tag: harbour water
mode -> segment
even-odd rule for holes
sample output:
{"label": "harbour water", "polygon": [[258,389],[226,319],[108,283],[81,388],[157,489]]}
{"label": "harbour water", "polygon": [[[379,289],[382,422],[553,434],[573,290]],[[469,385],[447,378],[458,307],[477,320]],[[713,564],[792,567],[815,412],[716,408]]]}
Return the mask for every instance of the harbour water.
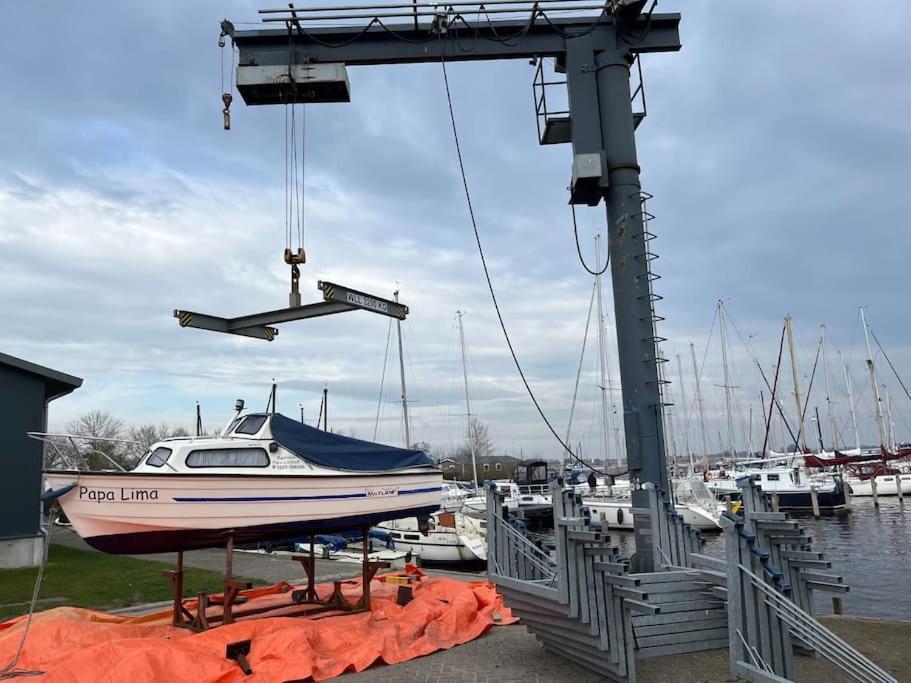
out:
{"label": "harbour water", "polygon": [[[904,620],[911,620],[911,494],[902,505],[895,497],[881,498],[879,508],[874,507],[872,498],[852,498],[850,511],[822,515],[818,520],[809,515],[796,515],[813,537],[817,550],[823,552],[833,567],[826,572],[842,575],[851,590],[842,596],[844,613],[849,615]],[[704,534],[706,554],[723,558],[724,550],[723,534]],[[630,554],[634,551],[633,534],[612,529],[609,534],[613,542]],[[817,593],[816,610],[821,613],[832,612],[831,594]]]}

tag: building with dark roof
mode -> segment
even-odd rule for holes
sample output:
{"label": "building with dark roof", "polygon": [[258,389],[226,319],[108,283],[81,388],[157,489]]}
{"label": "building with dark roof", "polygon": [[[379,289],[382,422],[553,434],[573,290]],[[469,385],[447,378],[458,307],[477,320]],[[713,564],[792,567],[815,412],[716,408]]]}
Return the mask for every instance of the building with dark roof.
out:
{"label": "building with dark roof", "polygon": [[42,467],[44,444],[28,437],[27,432],[41,432],[47,430],[47,407],[51,401],[70,393],[82,385],[82,379],[0,353],[0,465],[3,475],[3,494],[0,498],[0,568],[34,566],[40,563],[43,547],[41,520]]}
{"label": "building with dark roof", "polygon": [[[508,479],[513,475],[520,459],[507,455],[495,455],[493,456],[481,456],[476,458],[477,468],[477,477],[479,481],[499,479]],[[444,458],[438,463],[446,480],[473,481],[471,459],[467,458],[454,459],[450,458]]]}

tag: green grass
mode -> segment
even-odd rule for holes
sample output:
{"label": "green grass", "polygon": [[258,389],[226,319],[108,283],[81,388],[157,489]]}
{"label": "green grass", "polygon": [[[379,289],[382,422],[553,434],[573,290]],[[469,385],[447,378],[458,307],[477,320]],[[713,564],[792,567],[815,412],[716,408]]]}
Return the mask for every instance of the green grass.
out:
{"label": "green grass", "polygon": [[[65,605],[102,609],[122,607],[171,599],[170,585],[160,572],[174,567],[165,563],[78,549],[52,544],[38,597],[37,611]],[[27,612],[38,568],[0,570],[0,621]],[[198,591],[222,592],[223,578],[217,571],[184,567],[184,596],[195,596]]]}

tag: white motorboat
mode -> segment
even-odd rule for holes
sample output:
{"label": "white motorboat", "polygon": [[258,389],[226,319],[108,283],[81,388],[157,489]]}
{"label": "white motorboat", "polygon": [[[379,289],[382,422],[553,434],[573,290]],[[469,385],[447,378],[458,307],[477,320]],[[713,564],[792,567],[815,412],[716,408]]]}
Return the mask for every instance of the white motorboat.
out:
{"label": "white motorboat", "polygon": [[585,496],[582,503],[589,508],[592,520],[599,523],[605,528],[633,530],[633,523],[632,502],[630,498],[599,496]]}
{"label": "white motorboat", "polygon": [[[633,530],[634,526],[634,516],[632,502],[630,498],[616,496],[612,497],[592,496],[583,498],[583,503],[591,512],[592,520],[600,523],[610,529]],[[679,502],[674,504],[677,512],[683,516],[683,521],[694,528],[706,531],[717,531],[721,529],[720,520],[721,507],[717,509],[713,504],[708,506],[695,502]]]}
{"label": "white motorboat", "polygon": [[486,561],[487,556],[486,533],[486,521],[464,514],[443,511],[432,514],[427,534],[421,533],[417,519],[413,517],[394,520],[377,525],[375,529],[387,533],[398,551],[409,551],[421,557],[422,561],[445,562],[467,562]]}
{"label": "white motorboat", "polygon": [[[911,473],[879,475],[875,477],[877,496],[898,496],[899,478],[903,495],[911,493]],[[859,477],[849,477],[846,481],[851,490],[851,495],[858,497],[873,497],[873,478],[863,479]]]}
{"label": "white motorboat", "polygon": [[[502,480],[496,480],[492,482],[497,488],[498,492],[504,496],[503,502],[509,512],[514,513],[518,510],[519,504],[519,487],[513,482]],[[486,493],[473,493],[469,496],[463,499],[460,511],[471,516],[481,518],[486,518],[486,510],[487,500]]]}
{"label": "white motorboat", "polygon": [[466,499],[472,497],[472,492],[456,483],[444,481],[442,485],[441,510],[446,511],[460,511]]}
{"label": "white motorboat", "polygon": [[736,480],[749,476],[763,492],[777,496],[779,510],[812,510],[812,490],[815,489],[818,507],[822,509],[831,510],[843,509],[846,505],[844,484],[840,479],[825,476],[817,477],[801,476],[801,470],[797,468],[781,467],[748,467],[744,466],[733,473],[725,473],[707,472],[706,486],[718,498],[729,497],[736,500],[741,492]]}
{"label": "white motorboat", "polygon": [[241,543],[368,527],[387,520],[410,516],[425,520],[440,507],[442,473],[422,451],[396,448],[342,436],[311,427],[276,413],[238,414],[217,437],[178,437],[154,444],[132,471],[46,470],[47,498],[56,498],[78,534],[94,548],[111,553],[151,553],[226,546],[228,539]]}

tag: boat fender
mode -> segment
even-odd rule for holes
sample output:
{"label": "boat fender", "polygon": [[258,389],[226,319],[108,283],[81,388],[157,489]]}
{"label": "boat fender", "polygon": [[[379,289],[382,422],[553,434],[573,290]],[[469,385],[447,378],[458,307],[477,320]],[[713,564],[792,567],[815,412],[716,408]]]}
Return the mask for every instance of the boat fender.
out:
{"label": "boat fender", "polygon": [[624,515],[623,510],[622,508],[618,508],[617,511],[617,522],[618,524],[622,524],[624,519]]}
{"label": "boat fender", "polygon": [[57,489],[47,489],[40,497],[40,501],[45,502],[55,500],[64,495],[76,487],[76,483],[72,483]]}

